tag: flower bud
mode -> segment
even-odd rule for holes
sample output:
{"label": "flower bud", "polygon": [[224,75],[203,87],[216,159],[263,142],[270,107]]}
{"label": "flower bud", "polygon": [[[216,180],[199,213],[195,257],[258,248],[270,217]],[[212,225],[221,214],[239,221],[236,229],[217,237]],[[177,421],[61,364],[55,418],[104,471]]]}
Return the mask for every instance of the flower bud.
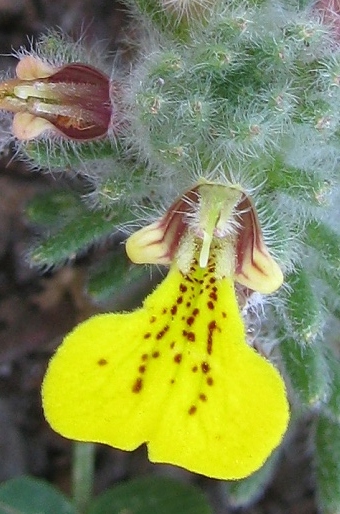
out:
{"label": "flower bud", "polygon": [[16,137],[21,140],[29,140],[37,137],[48,130],[76,141],[88,141],[101,138],[106,136],[110,127],[113,109],[110,99],[110,80],[104,73],[92,66],[81,63],[72,63],[56,68],[31,55],[27,55],[20,60],[16,69],[16,78],[3,82],[0,86],[0,108],[14,113],[13,132]]}

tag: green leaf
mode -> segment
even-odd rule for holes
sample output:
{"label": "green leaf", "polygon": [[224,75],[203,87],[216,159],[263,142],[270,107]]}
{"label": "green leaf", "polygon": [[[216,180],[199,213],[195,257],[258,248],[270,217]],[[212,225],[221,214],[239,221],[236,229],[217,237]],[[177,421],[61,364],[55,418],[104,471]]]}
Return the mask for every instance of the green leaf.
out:
{"label": "green leaf", "polygon": [[329,355],[329,367],[331,371],[332,375],[332,380],[330,389],[330,393],[326,404],[323,409],[329,415],[334,418],[334,420],[340,423],[340,361],[333,353]]}
{"label": "green leaf", "polygon": [[316,406],[326,401],[330,393],[331,375],[325,347],[321,343],[302,346],[292,339],[285,339],[279,347],[286,372],[288,376],[294,392],[302,405],[309,408]]}
{"label": "green leaf", "polygon": [[325,305],[328,310],[338,316],[338,304],[337,299],[334,299],[333,294],[340,297],[340,234],[336,232],[327,224],[315,221],[311,221],[306,225],[305,232],[306,235],[305,242],[317,251],[315,262],[315,274],[324,281],[330,290],[330,294],[325,295],[324,300]]}
{"label": "green leaf", "polygon": [[310,204],[317,206],[320,205],[319,197],[323,195],[326,189],[331,189],[324,179],[312,173],[308,169],[308,172],[297,168],[287,166],[287,164],[282,161],[280,157],[277,157],[266,169],[266,182],[264,185],[264,189],[268,190],[269,192],[278,190],[293,197],[301,202],[302,201],[306,201]]}
{"label": "green leaf", "polygon": [[323,258],[327,260],[337,271],[340,267],[340,254],[339,250],[340,246],[340,235],[333,230],[329,226],[324,223],[313,221],[306,225],[305,230],[306,236],[306,242],[321,253]]}
{"label": "green leaf", "polygon": [[116,232],[116,225],[128,220],[130,216],[129,211],[123,206],[118,207],[109,217],[105,211],[89,211],[84,207],[78,211],[76,216],[68,221],[57,233],[50,235],[48,239],[44,241],[33,249],[30,253],[29,257],[32,264],[39,266],[51,266],[60,264],[70,259],[72,259],[85,250],[92,244],[111,235]]}
{"label": "green leaf", "polygon": [[295,272],[286,277],[286,281],[291,289],[289,292],[285,303],[287,315],[293,331],[299,338],[301,345],[306,343],[311,344],[319,333],[323,319],[322,314],[321,302],[312,288],[308,274],[303,268],[297,268]]}
{"label": "green leaf", "polygon": [[323,514],[340,514],[340,425],[326,416],[321,415],[317,420],[315,438],[315,456],[316,486],[317,498],[320,509]]}
{"label": "green leaf", "polygon": [[[340,266],[337,270],[329,264],[324,261],[325,260],[320,259],[317,264],[317,268],[316,273],[327,285],[330,289],[335,295],[340,296]],[[332,298],[330,300],[327,296],[326,300],[326,304],[329,310],[332,312],[336,311],[337,307],[336,302],[334,302]]]}
{"label": "green leaf", "polygon": [[305,9],[305,8],[314,4],[314,1],[312,0],[297,0],[297,3],[300,10]]}
{"label": "green leaf", "polygon": [[0,486],[0,514],[76,514],[76,511],[70,502],[63,494],[59,492],[47,482],[29,477],[21,477],[7,481]]}
{"label": "green leaf", "polygon": [[256,502],[262,495],[273,476],[277,463],[279,455],[279,452],[274,452],[260,469],[248,477],[244,479],[226,483],[224,483],[220,486],[227,492],[227,498],[229,505],[233,508],[245,507]]}
{"label": "green leaf", "polygon": [[90,276],[88,280],[87,289],[88,293],[98,301],[104,301],[129,285],[136,282],[146,274],[146,267],[139,265],[133,265],[127,260],[125,252],[117,250],[118,251],[110,255],[104,260],[99,263],[94,269],[90,270]]}
{"label": "green leaf", "polygon": [[69,217],[74,217],[78,211],[81,205],[80,198],[68,191],[54,191],[52,190],[36,196],[30,201],[26,208],[26,214],[31,222],[43,225],[59,225],[65,221]]}
{"label": "green leaf", "polygon": [[119,485],[104,493],[95,500],[87,512],[87,514],[169,514],[213,514],[209,506],[203,493],[198,489],[191,485],[181,483],[169,478],[152,476],[132,480],[126,483]]}

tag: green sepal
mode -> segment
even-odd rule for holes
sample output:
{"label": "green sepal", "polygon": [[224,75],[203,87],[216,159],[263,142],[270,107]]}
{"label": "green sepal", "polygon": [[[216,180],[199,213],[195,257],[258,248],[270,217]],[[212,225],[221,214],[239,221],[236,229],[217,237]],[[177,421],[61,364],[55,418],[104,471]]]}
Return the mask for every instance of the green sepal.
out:
{"label": "green sepal", "polygon": [[294,272],[286,277],[286,282],[289,288],[285,304],[285,308],[289,324],[292,331],[300,344],[311,344],[320,332],[323,320],[322,313],[322,304],[311,285],[309,276],[304,268],[298,266]]}
{"label": "green sepal", "polygon": [[340,424],[324,415],[320,415],[316,421],[315,434],[315,461],[316,483],[316,496],[319,507],[322,514],[336,514],[340,513]]}
{"label": "green sepal", "polygon": [[84,40],[80,38],[77,42],[71,37],[60,30],[52,28],[47,30],[47,32],[41,35],[38,39],[35,46],[38,56],[42,58],[48,62],[55,63],[57,57],[64,64],[78,62],[92,64],[95,66],[102,68],[104,64],[100,62],[100,57],[98,53],[89,48],[89,46],[84,44]]}
{"label": "green sepal", "polygon": [[330,394],[331,382],[331,373],[327,356],[328,351],[320,341],[307,345],[302,345],[290,338],[283,340],[279,347],[287,378],[293,390],[294,395],[301,406],[305,408],[318,407],[327,400]]}
{"label": "green sepal", "polygon": [[246,507],[254,503],[262,496],[272,477],[278,462],[279,452],[275,451],[267,460],[263,466],[257,471],[245,479],[224,483],[221,484],[222,494],[226,493],[227,502],[233,509],[238,508]]}
{"label": "green sepal", "polygon": [[162,514],[213,514],[203,493],[193,485],[181,483],[169,478],[153,476],[149,476],[132,480],[117,486],[99,496],[88,509],[86,514],[122,513],[147,514],[155,513]]}
{"label": "green sepal", "polygon": [[105,211],[89,211],[83,204],[82,208],[77,210],[77,215],[67,221],[56,233],[52,233],[47,239],[32,249],[29,255],[30,262],[34,265],[41,267],[49,267],[61,264],[68,260],[73,259],[85,250],[92,244],[108,237],[117,231],[116,226],[129,220],[132,215],[125,206],[117,205],[115,209],[110,215]]}
{"label": "green sepal", "polygon": [[173,39],[184,42],[188,39],[189,33],[189,27],[185,19],[180,19],[170,12],[165,12],[155,0],[125,0],[125,3],[132,8],[136,9],[136,7],[140,10],[141,14],[149,18],[159,31],[166,34]]}
{"label": "green sepal", "polygon": [[65,139],[55,139],[51,138],[50,140],[45,139],[29,141],[21,146],[22,152],[39,168],[57,171],[64,171],[71,167],[79,171],[85,162],[97,159],[112,158],[119,155],[121,148],[117,140],[114,142],[108,139],[78,143],[69,141]]}
{"label": "green sepal", "polygon": [[3,483],[0,487],[0,514],[76,514],[76,510],[71,503],[62,493],[58,491],[47,482],[26,476],[15,478]]}
{"label": "green sepal", "polygon": [[96,301],[104,301],[123,290],[129,288],[127,287],[137,282],[148,272],[146,267],[134,264],[128,261],[125,252],[123,248],[111,253],[97,265],[89,271],[89,276],[87,284],[87,290],[89,294]]}

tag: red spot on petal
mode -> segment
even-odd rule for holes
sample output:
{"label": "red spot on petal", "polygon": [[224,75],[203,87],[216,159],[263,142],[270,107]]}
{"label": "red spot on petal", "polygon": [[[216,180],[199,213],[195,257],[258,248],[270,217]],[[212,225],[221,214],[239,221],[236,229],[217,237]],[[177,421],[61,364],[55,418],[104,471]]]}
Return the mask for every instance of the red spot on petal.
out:
{"label": "red spot on petal", "polygon": [[207,307],[211,310],[215,309],[214,308],[214,303],[212,301],[208,301],[207,303]]}
{"label": "red spot on petal", "polygon": [[203,373],[208,373],[210,371],[210,367],[208,363],[206,362],[202,362],[201,364],[201,368]]}
{"label": "red spot on petal", "polygon": [[176,363],[180,363],[182,359],[182,355],[183,354],[179,353],[174,356],[174,360]]}
{"label": "red spot on petal", "polygon": [[208,328],[207,347],[207,351],[209,355],[212,353],[213,341],[213,332],[217,327],[216,321],[214,320],[208,324]]}
{"label": "red spot on petal", "polygon": [[167,325],[165,326],[164,326],[162,330],[157,333],[156,338],[158,340],[162,339],[163,337],[169,329],[169,326]]}
{"label": "red spot on petal", "polygon": [[192,415],[196,413],[197,409],[198,408],[194,405],[192,405],[189,409],[188,411],[189,415]]}
{"label": "red spot on petal", "polygon": [[97,363],[100,366],[104,366],[108,364],[108,361],[104,358],[102,358],[98,360]]}
{"label": "red spot on petal", "polygon": [[143,382],[141,378],[137,378],[132,388],[132,392],[137,393],[139,393],[141,391],[143,384]]}
{"label": "red spot on petal", "polygon": [[147,339],[151,337],[151,333],[149,332],[145,334],[144,335],[144,339]]}
{"label": "red spot on petal", "polygon": [[186,292],[187,290],[187,286],[181,283],[179,288],[182,293]]}
{"label": "red spot on petal", "polygon": [[212,338],[212,334],[210,331],[208,335],[207,346],[207,351],[210,356],[212,352],[213,341]]}
{"label": "red spot on petal", "polygon": [[173,305],[171,308],[171,314],[174,315],[177,313],[177,305]]}
{"label": "red spot on petal", "polygon": [[152,357],[154,358],[158,358],[160,356],[160,352],[159,351],[155,351],[152,353]]}

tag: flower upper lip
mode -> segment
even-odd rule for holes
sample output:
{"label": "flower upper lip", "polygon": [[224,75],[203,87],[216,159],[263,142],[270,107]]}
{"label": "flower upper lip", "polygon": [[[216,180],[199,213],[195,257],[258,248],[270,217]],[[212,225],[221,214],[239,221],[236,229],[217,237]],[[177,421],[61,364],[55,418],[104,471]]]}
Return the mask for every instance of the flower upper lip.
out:
{"label": "flower upper lip", "polygon": [[199,264],[202,268],[206,267],[210,252],[214,247],[218,254],[217,265],[221,276],[230,276],[245,287],[264,294],[272,293],[282,285],[283,275],[279,266],[271,256],[264,241],[260,223],[255,206],[250,197],[238,184],[226,185],[201,181],[175,200],[162,217],[134,234],[127,241],[126,250],[131,260],[136,263],[169,264],[175,260],[185,274],[188,263],[193,259],[195,249],[199,248]]}

